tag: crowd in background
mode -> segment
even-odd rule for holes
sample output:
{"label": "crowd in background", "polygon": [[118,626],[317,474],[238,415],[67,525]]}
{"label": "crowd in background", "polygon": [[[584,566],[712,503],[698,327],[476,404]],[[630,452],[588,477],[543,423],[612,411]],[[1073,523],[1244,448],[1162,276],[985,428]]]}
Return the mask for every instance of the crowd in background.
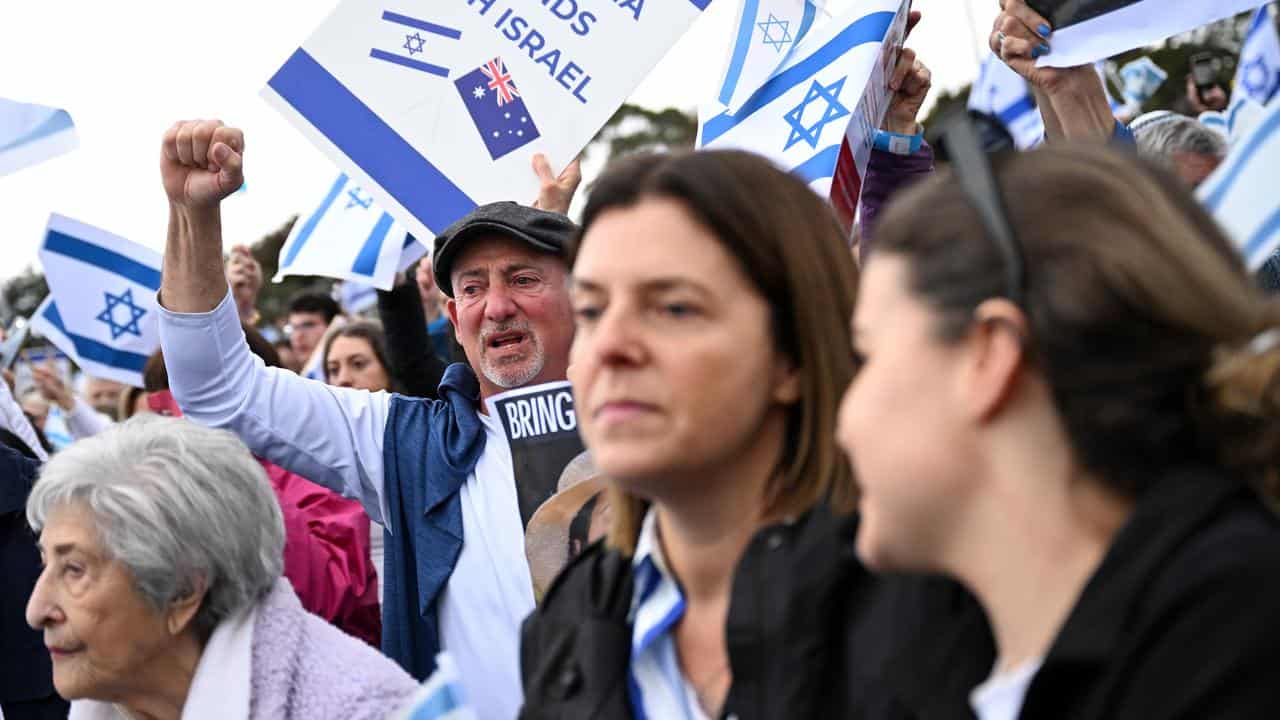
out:
{"label": "crowd in background", "polygon": [[[753,155],[727,151],[635,155],[614,164],[590,187],[580,224],[566,216],[581,175],[546,176],[536,202],[486,204],[458,222],[363,315],[347,312],[325,291],[297,294],[282,327],[263,326],[256,305],[264,274],[244,245],[223,254],[219,204],[244,182],[245,135],[215,120],[178,123],[163,136],[161,171],[172,214],[160,294],[162,347],[147,362],[142,389],[37,364],[25,393],[0,383],[0,635],[0,706],[4,718],[382,718],[402,709],[438,669],[452,671],[450,705],[484,718],[1262,718],[1280,713],[1280,302],[1280,260],[1251,275],[1235,247],[1191,193],[1230,153],[1232,140],[1190,115],[1165,110],[1118,122],[1094,67],[1037,68],[1053,30],[1023,0],[1005,0],[990,39],[993,52],[1029,81],[1047,132],[1042,148],[1016,154],[983,117],[954,117],[906,152],[875,149],[864,183],[855,248],[827,205],[802,182]],[[504,391],[568,379],[587,450],[560,481],[562,542],[541,565],[526,544],[510,451],[482,401]],[[925,52],[906,51],[893,74],[885,132],[914,137],[931,82]],[[1228,93],[1188,86],[1189,107],[1220,111]]]}

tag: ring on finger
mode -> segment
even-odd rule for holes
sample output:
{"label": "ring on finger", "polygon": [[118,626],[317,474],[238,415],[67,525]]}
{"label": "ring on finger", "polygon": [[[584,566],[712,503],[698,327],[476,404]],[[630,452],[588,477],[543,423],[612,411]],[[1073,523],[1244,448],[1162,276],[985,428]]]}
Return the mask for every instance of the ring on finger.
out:
{"label": "ring on finger", "polygon": [[1002,46],[1007,36],[1002,30],[996,34],[997,45]]}

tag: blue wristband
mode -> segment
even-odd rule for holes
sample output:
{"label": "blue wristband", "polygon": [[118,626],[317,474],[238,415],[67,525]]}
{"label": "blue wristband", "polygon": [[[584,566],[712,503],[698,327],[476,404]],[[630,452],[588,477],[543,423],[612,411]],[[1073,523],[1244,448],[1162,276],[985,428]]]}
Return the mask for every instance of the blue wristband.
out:
{"label": "blue wristband", "polygon": [[899,155],[913,155],[919,151],[923,143],[923,131],[913,135],[905,135],[882,130],[878,130],[874,139],[874,149]]}

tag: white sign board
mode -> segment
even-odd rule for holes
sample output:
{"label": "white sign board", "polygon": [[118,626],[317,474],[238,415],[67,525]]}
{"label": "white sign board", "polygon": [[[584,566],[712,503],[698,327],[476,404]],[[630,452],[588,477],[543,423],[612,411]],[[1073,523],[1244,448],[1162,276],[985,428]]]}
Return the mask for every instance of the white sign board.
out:
{"label": "white sign board", "polygon": [[563,167],[585,146],[711,0],[398,0],[345,0],[270,80],[263,95],[416,237],[430,238],[479,204],[502,200],[533,202],[539,188],[530,161],[534,153],[545,153],[554,168]]}

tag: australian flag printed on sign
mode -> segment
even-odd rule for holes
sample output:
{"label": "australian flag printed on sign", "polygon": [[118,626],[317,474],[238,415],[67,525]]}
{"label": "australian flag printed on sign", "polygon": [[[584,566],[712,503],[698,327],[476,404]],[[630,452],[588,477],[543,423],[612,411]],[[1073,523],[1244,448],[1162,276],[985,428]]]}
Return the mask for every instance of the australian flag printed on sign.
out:
{"label": "australian flag printed on sign", "polygon": [[498,159],[526,145],[539,137],[539,132],[505,64],[500,57],[487,62],[479,68],[457,79],[455,84],[493,160]]}

